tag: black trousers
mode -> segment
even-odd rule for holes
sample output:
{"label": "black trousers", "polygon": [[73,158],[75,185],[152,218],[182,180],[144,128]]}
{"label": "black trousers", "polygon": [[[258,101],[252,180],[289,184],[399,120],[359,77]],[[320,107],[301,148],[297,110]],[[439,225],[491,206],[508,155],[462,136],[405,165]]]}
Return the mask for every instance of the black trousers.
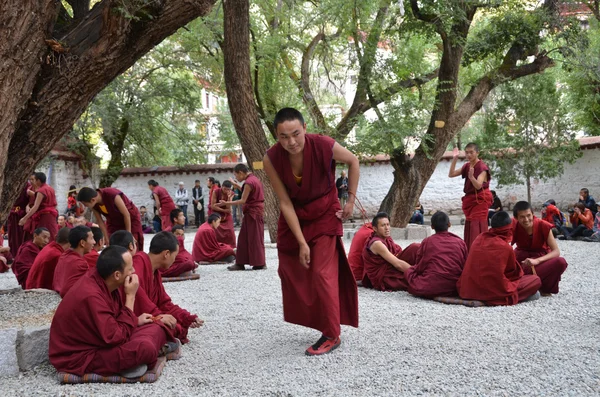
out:
{"label": "black trousers", "polygon": [[197,205],[194,204],[195,225],[198,227],[205,222],[204,204],[204,200],[199,200],[202,205],[202,209],[201,211],[197,209]]}

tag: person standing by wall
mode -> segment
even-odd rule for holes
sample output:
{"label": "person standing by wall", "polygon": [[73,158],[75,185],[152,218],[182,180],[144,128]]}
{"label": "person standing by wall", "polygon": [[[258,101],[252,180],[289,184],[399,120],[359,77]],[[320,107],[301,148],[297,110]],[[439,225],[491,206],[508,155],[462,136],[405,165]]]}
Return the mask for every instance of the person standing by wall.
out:
{"label": "person standing by wall", "polygon": [[179,186],[175,193],[175,197],[176,205],[183,211],[185,219],[185,227],[189,226],[188,225],[188,218],[187,211],[189,200],[189,196],[187,190],[184,186],[184,182],[182,181],[177,185]]}

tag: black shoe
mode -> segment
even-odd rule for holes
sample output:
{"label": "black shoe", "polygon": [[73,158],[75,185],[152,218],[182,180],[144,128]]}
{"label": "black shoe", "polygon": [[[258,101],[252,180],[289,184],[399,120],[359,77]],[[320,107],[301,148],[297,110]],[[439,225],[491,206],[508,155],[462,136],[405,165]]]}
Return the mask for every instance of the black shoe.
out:
{"label": "black shoe", "polygon": [[240,264],[235,264],[230,266],[229,267],[228,265],[227,270],[232,271],[241,271],[245,270],[245,266]]}
{"label": "black shoe", "polygon": [[556,238],[559,240],[567,240],[567,236],[566,238],[564,235],[560,235]]}
{"label": "black shoe", "polygon": [[267,266],[265,265],[263,266],[254,266],[253,265],[252,270],[266,270],[267,268]]}

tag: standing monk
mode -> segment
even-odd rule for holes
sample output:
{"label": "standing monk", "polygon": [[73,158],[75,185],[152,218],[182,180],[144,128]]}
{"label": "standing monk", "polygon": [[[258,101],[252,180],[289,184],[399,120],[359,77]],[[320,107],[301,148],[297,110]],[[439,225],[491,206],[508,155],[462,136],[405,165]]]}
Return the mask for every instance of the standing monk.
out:
{"label": "standing monk", "polygon": [[213,193],[218,187],[215,182],[216,181],[214,177],[209,177],[207,180],[207,186],[209,190],[209,195],[208,204],[207,215],[211,215],[212,214],[212,210],[211,206],[212,198]]}
{"label": "standing monk", "polygon": [[12,266],[12,269],[19,283],[23,289],[26,289],[26,281],[33,264],[41,250],[49,243],[50,239],[49,231],[45,228],[41,227],[36,229],[33,234],[33,239],[25,242],[19,249]]}
{"label": "standing monk", "polygon": [[8,218],[8,239],[11,255],[15,257],[19,248],[24,241],[24,233],[23,226],[19,224],[19,220],[26,215],[26,208],[29,202],[29,198],[28,191],[31,187],[31,183],[28,181],[21,192],[18,198],[14,203]]}
{"label": "standing monk", "polygon": [[232,208],[226,208],[226,202],[231,200],[233,196],[232,185],[231,181],[224,181],[221,188],[216,188],[213,193],[211,199],[211,207],[214,213],[220,214],[221,219],[220,226],[216,229],[217,239],[220,242],[229,245],[234,248],[236,248],[236,240],[232,212]]}
{"label": "standing monk", "polygon": [[458,148],[454,149],[452,162],[449,173],[450,178],[461,176],[465,179],[464,190],[465,195],[462,199],[462,208],[466,218],[464,229],[464,239],[468,249],[478,235],[488,230],[488,209],[492,205],[493,201],[492,195],[489,189],[489,184],[491,180],[491,175],[488,167],[483,161],[478,158],[479,149],[476,143],[469,143],[465,148],[465,155],[468,162],[464,164],[460,170],[456,170],[456,165],[458,157]]}
{"label": "standing monk", "polygon": [[58,229],[57,221],[58,213],[56,209],[57,203],[54,189],[46,184],[46,175],[41,172],[35,172],[33,180],[33,186],[36,190],[35,195],[35,200],[33,206],[25,216],[19,221],[19,225],[23,226],[31,218],[31,231],[44,226],[49,232],[51,241],[55,240]]}
{"label": "standing monk", "polygon": [[[158,184],[155,180],[148,181],[148,186],[152,193],[155,203],[157,213],[161,218],[161,226],[163,231],[169,231],[172,226],[170,219],[170,213],[173,209],[177,208],[173,200],[166,189]],[[143,245],[140,245],[141,249],[139,250],[143,250]]]}
{"label": "standing monk", "polygon": [[231,206],[242,205],[243,220],[238,239],[236,255],[236,264],[228,267],[227,269],[232,271],[245,269],[245,264],[249,264],[253,270],[259,270],[266,269],[265,253],[264,246],[264,199],[263,186],[259,179],[251,172],[245,164],[237,164],[234,169],[234,175],[239,182],[244,182],[242,189],[242,195],[240,199],[235,201],[223,203],[231,208]]}
{"label": "standing monk", "polygon": [[[79,192],[76,199],[92,210],[99,226],[105,238],[109,239],[111,234],[119,230],[126,230],[132,233],[138,244],[143,250],[144,240],[140,214],[138,209],[128,197],[118,189],[110,188],[93,189],[88,187],[83,187]],[[106,224],[102,217],[106,218]]]}
{"label": "standing monk", "polygon": [[[340,324],[358,327],[358,301],[356,284],[348,263],[341,238],[343,233],[342,220],[351,217],[359,178],[359,161],[353,154],[328,137],[318,135],[306,134],[306,125],[300,112],[292,108],[284,108],[277,113],[274,122],[278,143],[269,149],[263,160],[265,169],[280,203],[277,244],[279,263],[279,273],[282,283],[284,319],[289,322],[313,328],[323,333],[321,338],[306,350],[306,355],[322,355],[340,346]],[[335,185],[336,160],[348,165],[348,200],[342,211],[338,200]]]}

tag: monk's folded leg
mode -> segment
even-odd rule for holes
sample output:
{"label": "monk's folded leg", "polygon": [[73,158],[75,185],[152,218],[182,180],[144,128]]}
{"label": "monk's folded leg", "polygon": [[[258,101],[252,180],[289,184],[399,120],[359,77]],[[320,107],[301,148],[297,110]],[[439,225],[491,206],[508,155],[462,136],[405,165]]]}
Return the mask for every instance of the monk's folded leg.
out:
{"label": "monk's folded leg", "polygon": [[[536,266],[535,267],[536,274],[541,280],[541,284],[540,292],[544,294],[555,294],[559,292],[559,282],[561,281],[561,277],[568,265],[565,259],[561,257],[557,257],[546,261]],[[524,270],[526,274],[532,274],[531,267],[526,266]]]}
{"label": "monk's folded leg", "polygon": [[538,292],[542,284],[542,283],[539,277],[534,275],[524,275],[519,279],[517,293],[518,291],[518,302],[521,302],[525,300]]}
{"label": "monk's folded leg", "polygon": [[383,277],[383,282],[386,291],[408,291],[408,283],[405,278],[403,273],[395,269],[392,270],[396,273],[391,274],[392,271],[389,272],[390,274]]}
{"label": "monk's folded leg", "polygon": [[122,371],[136,367],[142,364],[147,364],[148,368],[153,368],[156,363],[159,352],[167,341],[165,330],[157,324],[152,323],[136,328],[131,337],[127,342],[119,346],[107,349],[98,350],[90,363],[86,368],[85,373],[96,373],[102,375],[111,375],[119,373]]}
{"label": "monk's folded leg", "polygon": [[410,265],[412,266],[416,264],[417,259],[417,255],[419,248],[421,244],[419,243],[412,243],[402,251],[398,258],[406,262]]}

